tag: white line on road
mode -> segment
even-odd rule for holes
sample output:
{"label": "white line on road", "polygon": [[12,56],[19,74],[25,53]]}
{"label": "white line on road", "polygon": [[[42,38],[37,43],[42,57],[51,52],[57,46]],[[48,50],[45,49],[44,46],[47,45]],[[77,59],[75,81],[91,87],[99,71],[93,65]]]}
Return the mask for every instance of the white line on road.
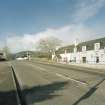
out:
{"label": "white line on road", "polygon": [[81,84],[88,85],[87,83],[83,82],[80,81],[72,78],[70,78],[58,73],[56,73],[56,75],[63,78],[64,79],[70,80]]}
{"label": "white line on road", "polygon": [[89,85],[86,83],[81,81],[68,77],[65,76],[59,73],[55,72],[51,72],[49,71],[44,68],[31,64],[30,65],[41,70],[42,71],[53,74],[64,79],[73,81],[77,83],[79,83],[83,85]]}

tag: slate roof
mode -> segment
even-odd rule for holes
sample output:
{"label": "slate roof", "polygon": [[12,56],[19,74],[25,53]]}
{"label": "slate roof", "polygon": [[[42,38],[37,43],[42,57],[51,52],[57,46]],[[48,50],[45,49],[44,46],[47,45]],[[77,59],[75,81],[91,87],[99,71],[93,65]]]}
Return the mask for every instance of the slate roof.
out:
{"label": "slate roof", "polygon": [[[96,43],[100,43],[100,49],[104,49],[105,45],[105,37],[103,38],[97,39],[84,42],[79,43],[77,47],[77,51],[80,52],[82,51],[82,46],[86,46],[86,50],[88,51],[89,50],[94,50],[94,44]],[[59,50],[55,52],[58,54],[60,54],[65,52],[66,49],[67,53],[73,52],[74,51],[74,47],[76,46],[72,45],[67,45],[69,46],[62,47],[58,49]]]}

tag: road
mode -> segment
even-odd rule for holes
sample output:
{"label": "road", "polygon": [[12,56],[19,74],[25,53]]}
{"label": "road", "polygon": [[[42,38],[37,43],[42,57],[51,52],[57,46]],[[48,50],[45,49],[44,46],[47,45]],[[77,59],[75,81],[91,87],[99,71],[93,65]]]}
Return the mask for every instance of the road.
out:
{"label": "road", "polygon": [[0,62],[0,105],[19,105],[20,103],[18,99],[16,87],[13,75],[10,65],[8,62]]}
{"label": "road", "polygon": [[104,75],[92,72],[87,72],[87,69],[85,68],[80,67],[78,68],[74,66],[69,66],[69,68],[65,68],[68,66],[64,65],[56,65],[34,62],[19,61],[15,61],[11,63],[12,66],[16,75],[22,95],[22,99],[24,100],[24,105],[26,104],[27,105],[105,105],[105,86]]}

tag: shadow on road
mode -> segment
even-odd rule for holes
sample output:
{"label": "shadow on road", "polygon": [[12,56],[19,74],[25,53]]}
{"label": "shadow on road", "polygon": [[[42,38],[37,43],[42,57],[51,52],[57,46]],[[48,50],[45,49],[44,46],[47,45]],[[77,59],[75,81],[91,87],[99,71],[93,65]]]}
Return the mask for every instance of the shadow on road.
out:
{"label": "shadow on road", "polygon": [[22,93],[24,94],[24,98],[28,100],[29,104],[35,103],[50,99],[54,98],[61,95],[56,94],[56,90],[57,91],[61,90],[65,88],[65,84],[66,85],[69,83],[67,82],[54,82],[54,83],[46,85],[41,86],[37,86],[30,89],[29,87],[29,89],[25,89]]}
{"label": "shadow on road", "polygon": [[97,89],[98,88],[92,88],[84,95],[77,101],[72,105],[78,105],[81,101],[90,97]]}
{"label": "shadow on road", "polygon": [[17,105],[18,102],[17,101],[16,94],[16,90],[13,90],[9,91],[0,91],[0,105]]}
{"label": "shadow on road", "polygon": [[[19,96],[21,99],[20,98],[21,102],[21,105],[27,105],[27,101],[29,105],[35,103],[36,103],[50,99],[54,98],[58,96],[60,96],[60,95],[56,93],[56,92],[65,88],[65,86],[69,83],[67,82],[55,82],[53,83],[40,86],[37,86],[29,88],[26,86],[25,85],[24,89],[19,92]],[[4,90],[4,92],[0,92],[0,105],[17,105],[16,102],[17,102],[15,94],[16,92],[14,89],[13,91],[9,91],[5,92]]]}
{"label": "shadow on road", "polygon": [[88,92],[81,97],[80,98],[80,99],[76,101],[73,105],[77,105],[83,100],[88,98],[97,90],[99,85],[105,80],[105,78],[104,78],[96,84],[91,88],[90,89]]}

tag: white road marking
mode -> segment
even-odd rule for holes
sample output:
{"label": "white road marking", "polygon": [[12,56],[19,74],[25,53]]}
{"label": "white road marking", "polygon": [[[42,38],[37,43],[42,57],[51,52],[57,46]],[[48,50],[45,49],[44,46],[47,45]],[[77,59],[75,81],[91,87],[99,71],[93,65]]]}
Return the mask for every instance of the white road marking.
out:
{"label": "white road marking", "polygon": [[57,73],[56,74],[56,75],[63,78],[64,79],[70,80],[84,85],[89,85],[87,83],[83,82],[80,81],[69,77],[67,77],[61,74]]}
{"label": "white road marking", "polygon": [[47,70],[44,68],[31,64],[30,65],[39,69],[42,71],[53,74],[64,79],[73,81],[77,83],[79,83],[83,85],[89,85],[86,83],[81,81],[68,77],[65,76],[59,73],[55,72],[51,72]]}

